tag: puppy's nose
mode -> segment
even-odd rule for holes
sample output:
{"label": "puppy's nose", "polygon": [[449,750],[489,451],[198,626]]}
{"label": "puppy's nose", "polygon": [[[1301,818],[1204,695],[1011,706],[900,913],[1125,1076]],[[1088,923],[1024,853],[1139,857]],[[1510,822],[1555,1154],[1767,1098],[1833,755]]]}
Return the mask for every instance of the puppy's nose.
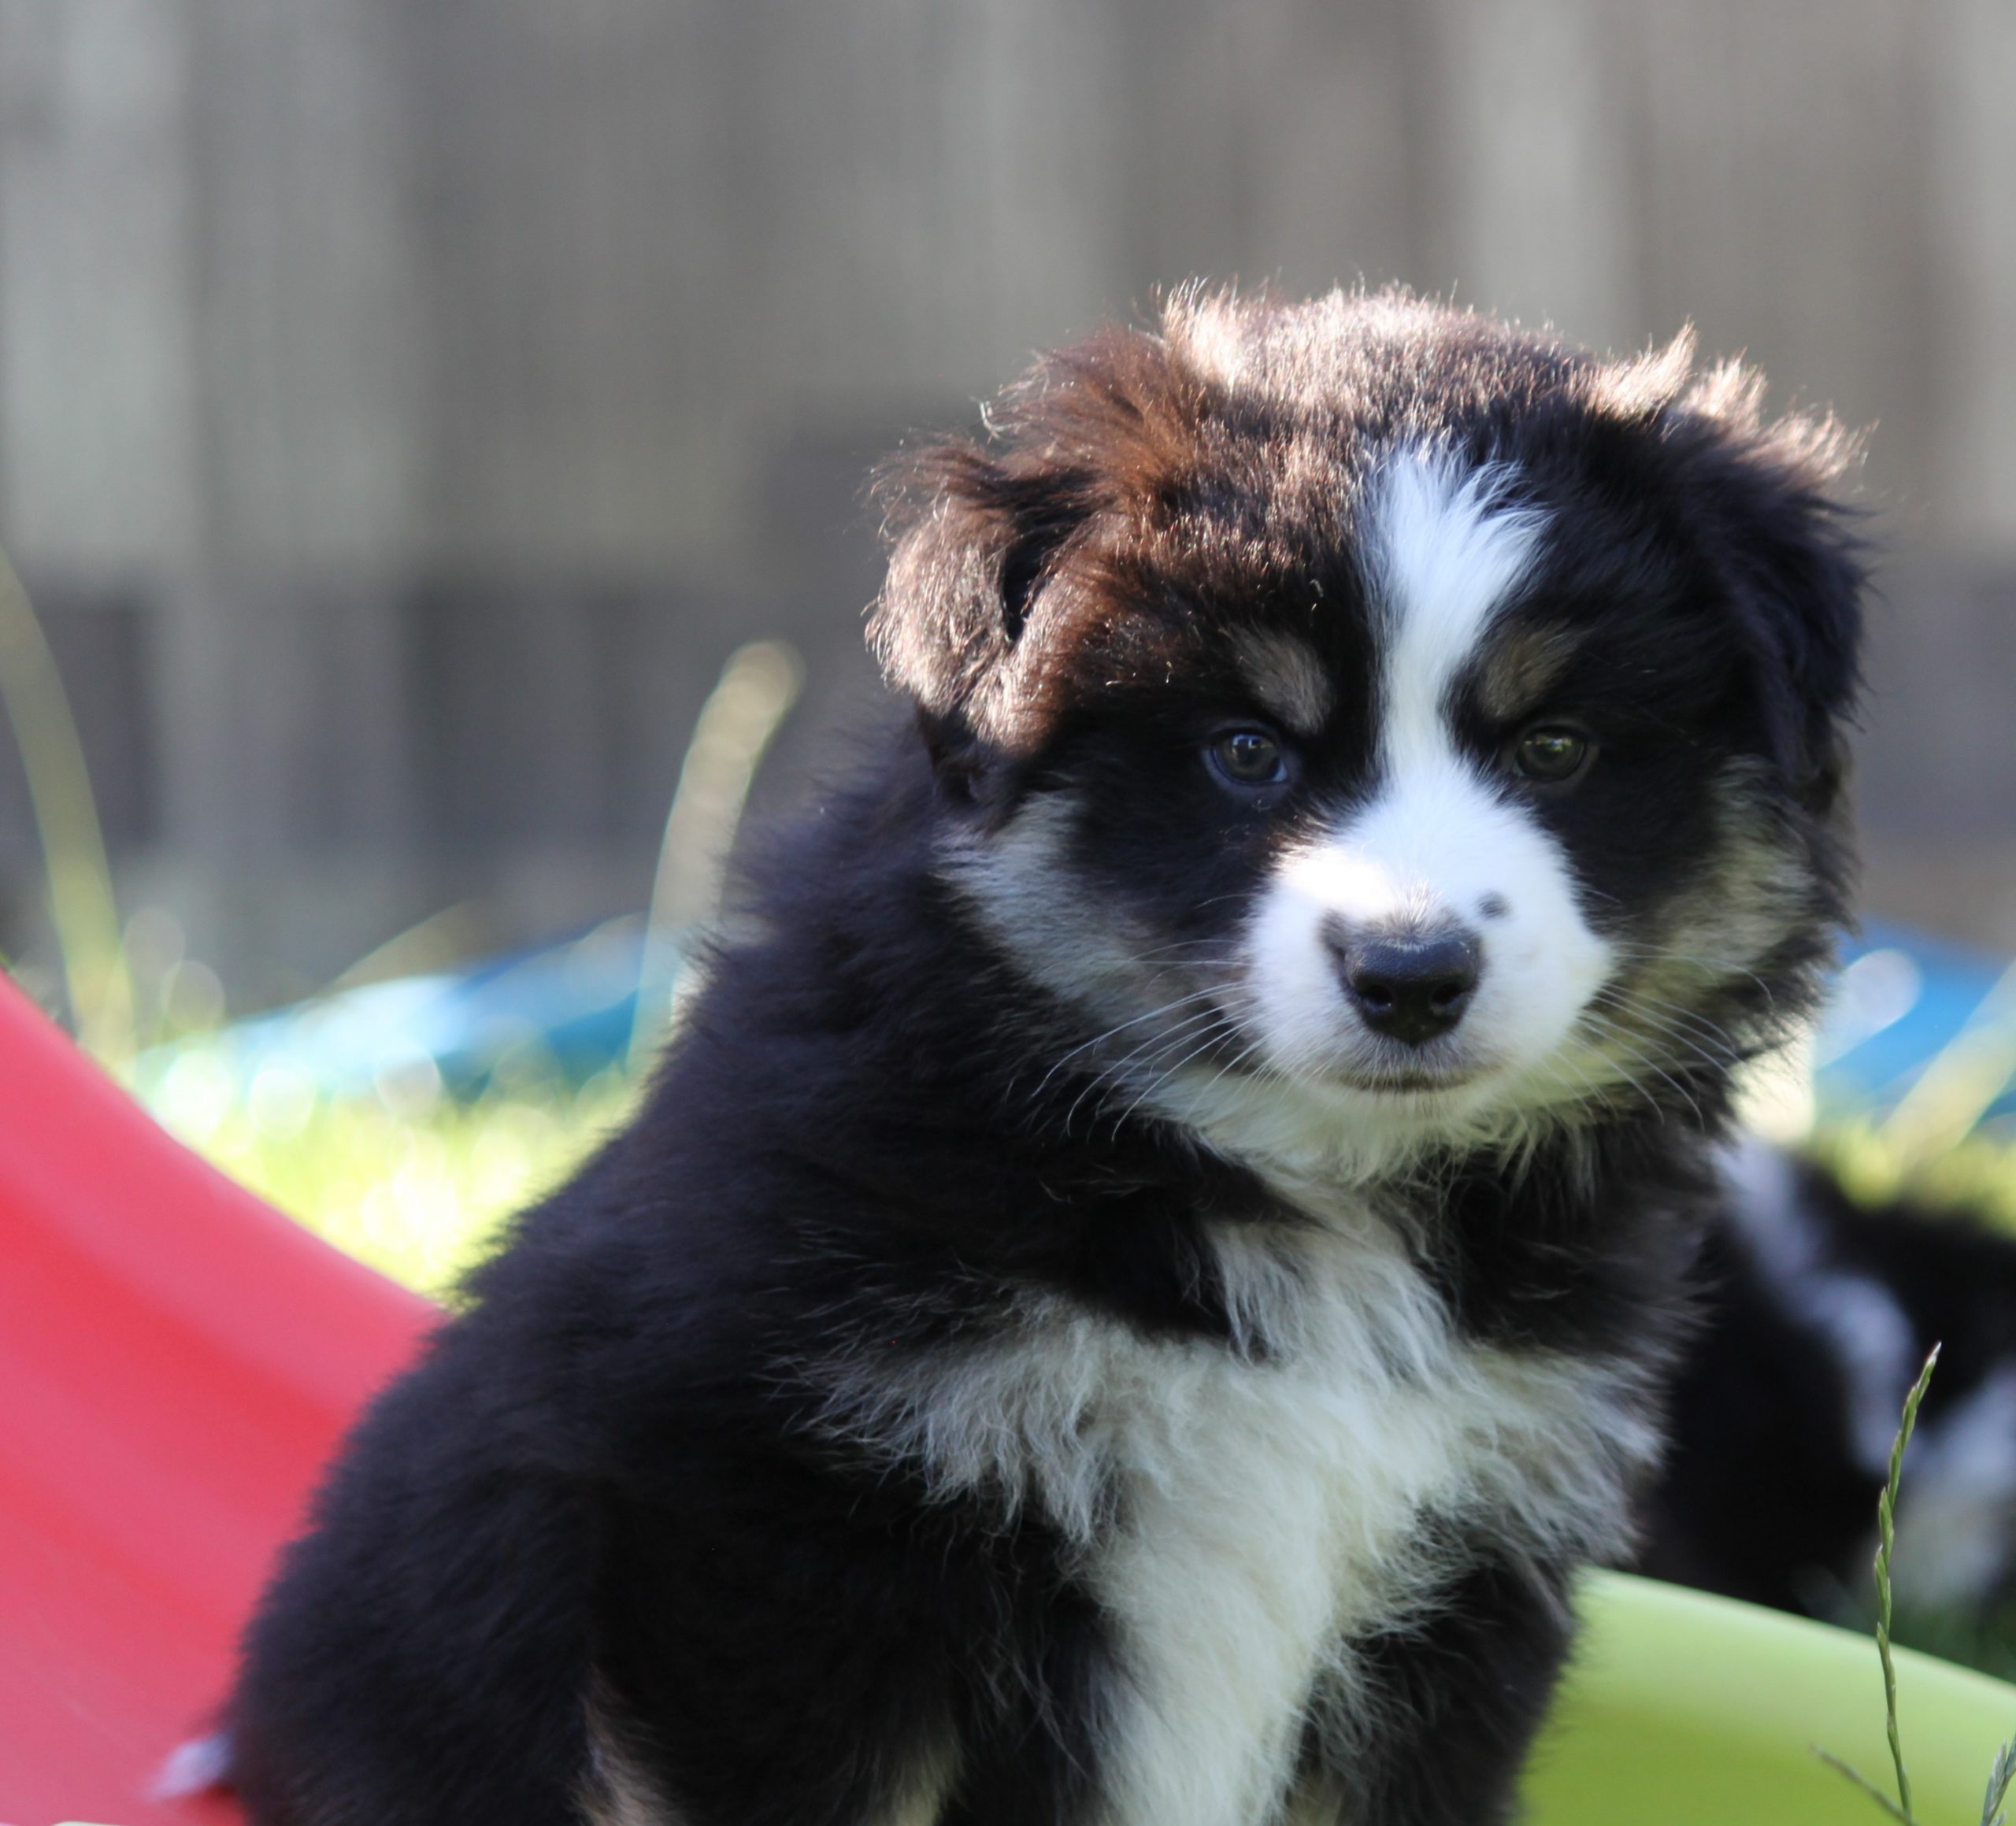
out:
{"label": "puppy's nose", "polygon": [[1343,984],[1366,1024],[1372,1031],[1411,1046],[1418,1046],[1451,1030],[1460,1022],[1480,976],[1480,953],[1475,939],[1459,932],[1420,938],[1366,937],[1337,947]]}

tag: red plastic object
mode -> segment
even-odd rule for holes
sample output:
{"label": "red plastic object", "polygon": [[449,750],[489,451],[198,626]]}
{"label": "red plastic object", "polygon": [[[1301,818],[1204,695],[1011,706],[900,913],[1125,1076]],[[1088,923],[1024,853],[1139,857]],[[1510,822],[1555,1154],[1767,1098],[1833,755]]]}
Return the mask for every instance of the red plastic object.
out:
{"label": "red plastic object", "polygon": [[361,1402],[410,1355],[435,1309],[321,1243],[198,1159],[163,1132],[4,979],[0,977],[0,1818],[24,1826],[80,1819],[133,1826],[226,1826],[237,1812],[216,1796],[169,1802],[150,1798],[150,1783],[172,1750],[203,1730],[228,1682],[235,1639],[276,1548],[295,1529],[321,1465]]}

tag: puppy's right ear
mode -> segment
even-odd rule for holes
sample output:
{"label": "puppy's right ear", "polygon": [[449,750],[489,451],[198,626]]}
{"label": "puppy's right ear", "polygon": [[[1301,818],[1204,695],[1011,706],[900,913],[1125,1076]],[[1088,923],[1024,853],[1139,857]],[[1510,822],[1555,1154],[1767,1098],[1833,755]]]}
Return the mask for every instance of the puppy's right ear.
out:
{"label": "puppy's right ear", "polygon": [[973,772],[985,747],[1013,745],[1018,732],[1007,674],[1017,643],[1061,553],[1096,510],[1095,475],[1091,465],[1040,460],[1014,446],[1000,454],[973,443],[954,442],[931,446],[888,466],[875,486],[892,550],[885,584],[869,615],[869,641],[889,683],[912,698],[939,772]]}
{"label": "puppy's right ear", "polygon": [[890,683],[911,697],[942,779],[972,782],[993,755],[1031,753],[1062,706],[1073,621],[1098,615],[1098,590],[1074,557],[1121,537],[1124,524],[1151,517],[1192,465],[1208,388],[1159,335],[1113,328],[1045,358],[992,403],[987,442],[954,441],[929,446],[889,466],[875,489],[892,548],[886,585],[870,616],[869,642]]}

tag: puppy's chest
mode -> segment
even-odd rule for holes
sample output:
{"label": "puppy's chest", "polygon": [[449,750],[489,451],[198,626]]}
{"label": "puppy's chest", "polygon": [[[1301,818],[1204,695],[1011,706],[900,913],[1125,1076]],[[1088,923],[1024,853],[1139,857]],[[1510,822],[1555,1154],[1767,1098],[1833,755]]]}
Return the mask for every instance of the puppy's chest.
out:
{"label": "puppy's chest", "polygon": [[1110,1826],[1240,1826],[1272,1820],[1292,1779],[1306,1721],[1319,1709],[1336,1754],[1373,1714],[1353,1642],[1431,1613],[1452,1573],[1478,1551],[1589,1553],[1620,1525],[1625,1454],[1592,1448],[1619,1421],[1618,1391],[1581,1365],[1515,1359],[1460,1340],[1426,1289],[1388,1262],[1373,1275],[1379,1298],[1321,1274],[1282,1295],[1278,1350],[1255,1360],[1196,1343],[1117,1348],[1082,1435],[1103,1459],[1108,1522],[1086,1542],[1083,1573],[1113,1624],[1123,1679],[1102,1779]]}
{"label": "puppy's chest", "polygon": [[1372,1597],[1420,1509],[1448,1496],[1462,1476],[1446,1393],[1433,1386],[1412,1386],[1325,1357],[1255,1362],[1201,1350],[1155,1353],[1117,1383],[1099,1431],[1110,1431],[1107,1457],[1114,1521],[1092,1554],[1102,1578],[1132,1595],[1136,1583],[1146,1587],[1128,1613],[1192,1608],[1172,1601],[1177,1591],[1223,1595],[1206,1607],[1230,1621],[1240,1592],[1248,1593],[1269,1619],[1309,1616],[1343,1622],[1355,1602]]}
{"label": "puppy's chest", "polygon": [[1455,1495],[1462,1474],[1432,1401],[1288,1368],[1214,1366],[1173,1410],[1130,1413],[1114,1444],[1114,1524],[1089,1554],[1085,1574],[1114,1624],[1125,1681],[1110,1771],[1114,1821],[1258,1821],[1287,1773],[1297,1723],[1318,1684],[1350,1680],[1349,1637],[1427,1600],[1436,1569],[1421,1518]]}
{"label": "puppy's chest", "polygon": [[1466,1339],[1404,1253],[1378,1236],[1351,1242],[1221,1240],[1221,1264],[1242,1350],[1214,1340],[1147,1338],[1120,1320],[1060,1298],[1032,1305],[1010,1330],[957,1359],[914,1360],[899,1371],[856,1363],[842,1378],[827,1419],[848,1437],[921,1468],[941,1494],[1042,1513],[1109,1626],[1114,1672],[1097,1735],[1098,1826],[1272,1826],[1292,1783],[1306,1725],[1319,1712],[1327,1754],[1345,1756],[1377,1713],[1353,1643],[1431,1613],[1452,1576],[1477,1553],[1584,1559],[1621,1542],[1627,1482],[1657,1446],[1628,1371],[1568,1357],[1502,1351]]}

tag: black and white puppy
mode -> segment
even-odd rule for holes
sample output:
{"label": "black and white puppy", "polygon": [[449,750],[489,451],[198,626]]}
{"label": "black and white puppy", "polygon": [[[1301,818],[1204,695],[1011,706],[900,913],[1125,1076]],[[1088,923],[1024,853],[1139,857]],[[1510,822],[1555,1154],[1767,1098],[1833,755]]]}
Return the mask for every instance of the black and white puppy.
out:
{"label": "black and white puppy", "polygon": [[1403,296],[1335,294],[1301,306],[1188,293],[1147,332],[1111,332],[1045,361],[994,409],[988,440],[924,450],[889,485],[894,554],[872,639],[915,725],[775,853],[632,1127],[520,1227],[424,1358],[361,1422],[253,1624],[231,1724],[235,1780],[262,1826],[1414,1826],[1499,1819],[1568,1639],[1573,1570],[1625,1550],[1632,1496],[1659,1453],[1659,1409],[1733,1065],[1807,1007],[1840,903],[1841,720],[1853,694],[1860,573],[1831,488],[1848,453],[1830,424],[1763,419],[1753,376],[1691,374],[1688,348],[1617,363]]}

